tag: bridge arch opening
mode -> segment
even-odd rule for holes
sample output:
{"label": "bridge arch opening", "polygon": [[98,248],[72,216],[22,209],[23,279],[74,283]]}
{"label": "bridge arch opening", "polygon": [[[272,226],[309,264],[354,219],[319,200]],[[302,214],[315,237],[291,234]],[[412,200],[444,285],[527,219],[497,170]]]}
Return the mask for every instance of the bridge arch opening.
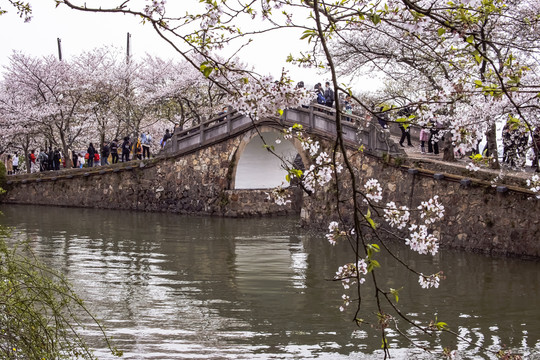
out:
{"label": "bridge arch opening", "polygon": [[[265,148],[263,141],[257,133],[255,133],[243,141],[238,150],[236,155],[238,159],[233,177],[232,189],[267,189],[276,187],[281,185],[285,187],[289,186],[285,179],[287,172],[283,169],[281,160]],[[288,162],[294,163],[296,168],[302,168],[306,163],[298,149],[299,145],[283,138],[282,133],[274,130],[260,130],[261,134],[268,146],[274,146],[275,153],[279,155]]]}

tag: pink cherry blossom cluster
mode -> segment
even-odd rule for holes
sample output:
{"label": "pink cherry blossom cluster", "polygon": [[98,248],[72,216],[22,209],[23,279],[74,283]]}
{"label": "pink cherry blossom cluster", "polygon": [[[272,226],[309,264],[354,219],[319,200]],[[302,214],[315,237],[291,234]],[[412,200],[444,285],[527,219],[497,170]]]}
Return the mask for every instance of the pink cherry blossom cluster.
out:
{"label": "pink cherry blossom cluster", "polygon": [[314,159],[315,164],[311,164],[309,168],[303,172],[302,182],[306,190],[313,192],[316,191],[317,186],[323,187],[332,180],[334,171],[339,174],[343,169],[342,163],[338,162],[334,163],[329,155],[326,151],[322,151],[320,143],[309,137],[306,137],[301,126],[297,125],[284,130],[284,138],[289,140],[294,138],[299,141],[303,149],[309,152],[310,157]]}
{"label": "pink cherry blossom cluster", "polygon": [[436,195],[427,201],[421,202],[421,206],[420,204],[417,208],[421,211],[420,216],[424,221],[426,225],[428,225],[440,220],[444,217],[445,210],[443,205],[439,201],[439,197],[440,196]]}
{"label": "pink cherry blossom cluster", "polygon": [[[376,203],[378,203],[381,199],[382,201],[382,189],[378,180],[372,178],[368,180],[364,186],[365,190],[365,196],[370,200]],[[366,198],[364,201],[367,202]]]}
{"label": "pink cherry blossom cluster", "polygon": [[290,196],[290,195],[283,186],[279,186],[273,189],[272,189],[270,193],[266,193],[267,195],[267,199],[271,201],[273,201],[278,205],[279,205],[283,206],[288,204],[291,203]]}
{"label": "pink cherry blossom cluster", "polygon": [[422,288],[428,289],[432,287],[437,288],[439,287],[440,282],[442,275],[443,274],[439,272],[439,273],[427,276],[423,274],[419,274],[419,284],[420,284]]}
{"label": "pink cherry blossom cluster", "polygon": [[417,252],[420,254],[425,254],[429,253],[433,256],[437,254],[439,247],[438,238],[432,234],[428,232],[428,227],[425,225],[420,225],[412,224],[409,228],[410,233],[409,238],[405,238],[405,244],[409,246],[412,250]]}
{"label": "pink cherry blossom cluster", "polygon": [[333,221],[331,222],[330,222],[328,230],[329,232],[325,235],[327,239],[331,245],[335,245],[340,237],[343,237],[347,236],[347,232],[339,230],[339,225],[337,221]]}
{"label": "pink cherry blossom cluster", "polygon": [[530,189],[533,192],[538,194],[537,197],[538,198],[540,199],[540,177],[538,174],[534,174],[531,178],[526,180],[527,185]]}
{"label": "pink cherry blossom cluster", "polygon": [[270,76],[263,77],[258,79],[251,78],[242,78],[238,80],[241,84],[237,91],[232,94],[229,99],[230,104],[241,113],[250,116],[255,120],[264,117],[274,117],[279,116],[284,109],[297,107],[309,104],[312,99],[312,95],[306,89],[295,87],[285,71],[283,73],[281,79],[277,80]]}
{"label": "pink cherry blossom cluster", "polygon": [[145,6],[143,11],[146,16],[153,17],[154,15],[158,15],[159,17],[163,17],[165,13],[165,10],[166,0],[147,0],[147,4]]}
{"label": "pink cherry blossom cluster", "polygon": [[340,280],[342,283],[344,289],[349,289],[357,280],[361,284],[365,283],[365,278],[361,277],[361,275],[366,275],[368,267],[367,262],[363,259],[359,259],[356,264],[352,263],[349,263],[339,267],[337,272],[335,273],[334,280]]}
{"label": "pink cherry blossom cluster", "polygon": [[388,223],[391,227],[395,227],[398,229],[402,229],[407,226],[410,219],[410,212],[408,206],[402,206],[398,208],[395,202],[388,202],[384,211],[384,218]]}
{"label": "pink cherry blossom cluster", "polygon": [[342,295],[343,304],[339,309],[342,313],[348,305],[349,307],[350,301],[350,296],[345,294]]}

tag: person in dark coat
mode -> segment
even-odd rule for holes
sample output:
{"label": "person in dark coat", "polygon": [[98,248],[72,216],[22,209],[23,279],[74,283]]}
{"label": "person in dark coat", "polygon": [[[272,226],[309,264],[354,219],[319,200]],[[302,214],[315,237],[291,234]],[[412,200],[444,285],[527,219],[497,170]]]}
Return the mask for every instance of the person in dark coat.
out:
{"label": "person in dark coat", "polygon": [[334,99],[334,92],[330,86],[330,82],[326,82],[326,87],[324,92],[325,104],[325,105],[329,107],[333,107]]}
{"label": "person in dark coat", "polygon": [[314,92],[316,97],[317,104],[324,105],[325,105],[325,101],[324,94],[322,89],[322,85],[319,83],[317,83],[314,88]]}
{"label": "person in dark coat", "polygon": [[387,125],[388,120],[388,116],[387,112],[384,112],[384,108],[382,105],[380,108],[380,112],[378,113],[376,113],[376,115],[378,122],[383,129],[387,129],[388,127],[388,123]]}
{"label": "person in dark coat", "polygon": [[166,129],[166,131],[162,139],[161,144],[161,146],[162,150],[165,146],[168,139],[172,138],[172,134],[170,133],[168,129]]}
{"label": "person in dark coat", "polygon": [[126,162],[130,161],[129,157],[130,153],[130,149],[131,145],[130,139],[127,135],[124,139],[124,140],[121,147],[122,149],[122,162]]}
{"label": "person in dark coat", "polygon": [[405,107],[398,112],[398,116],[401,118],[405,118],[408,120],[399,123],[399,127],[401,131],[401,137],[399,142],[400,146],[404,147],[403,143],[406,139],[407,141],[407,145],[409,146],[413,146],[413,145],[411,141],[410,130],[410,123],[408,119],[412,112],[409,107]]}
{"label": "person in dark coat", "polygon": [[101,165],[109,165],[108,160],[108,159],[110,152],[109,146],[105,141],[102,145],[101,150]]}
{"label": "person in dark coat", "polygon": [[72,151],[72,156],[73,168],[78,168],[77,164],[78,160],[78,156],[76,152],[74,151]]}
{"label": "person in dark coat", "polygon": [[92,143],[90,143],[88,149],[87,148],[88,158],[88,168],[93,167],[94,160],[94,156],[96,152],[96,151]]}
{"label": "person in dark coat", "polygon": [[53,159],[54,157],[54,153],[52,147],[49,147],[49,150],[47,156],[46,169],[49,170],[54,170],[54,163]]}
{"label": "person in dark coat", "polygon": [[111,156],[111,160],[112,164],[114,164],[118,163],[118,139],[115,138],[110,144],[109,147],[110,152]]}
{"label": "person in dark coat", "polygon": [[54,170],[58,171],[59,170],[60,170],[61,155],[59,149],[57,148],[55,148],[53,155]]}

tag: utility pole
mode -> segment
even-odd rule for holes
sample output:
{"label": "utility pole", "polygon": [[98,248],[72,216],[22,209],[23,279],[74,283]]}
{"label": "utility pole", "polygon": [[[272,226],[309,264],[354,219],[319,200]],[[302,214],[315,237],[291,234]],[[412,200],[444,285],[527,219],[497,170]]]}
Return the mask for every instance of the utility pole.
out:
{"label": "utility pole", "polygon": [[131,45],[130,41],[131,37],[131,35],[128,31],[127,36],[127,42],[126,59],[126,63],[128,63],[130,62],[131,50]]}
{"label": "utility pole", "polygon": [[59,38],[57,38],[58,50],[58,56],[60,61],[62,61],[62,54],[61,43],[61,39]]}
{"label": "utility pole", "polygon": [[[128,31],[127,36],[126,57],[126,63],[129,68],[129,66],[131,53],[131,45],[130,38],[131,40],[131,35]],[[125,92],[126,98],[130,99],[129,98],[130,78],[130,76],[129,69],[128,69],[126,81],[126,87]],[[126,114],[127,122],[130,126],[131,121],[130,110],[131,110],[129,102],[126,108]]]}

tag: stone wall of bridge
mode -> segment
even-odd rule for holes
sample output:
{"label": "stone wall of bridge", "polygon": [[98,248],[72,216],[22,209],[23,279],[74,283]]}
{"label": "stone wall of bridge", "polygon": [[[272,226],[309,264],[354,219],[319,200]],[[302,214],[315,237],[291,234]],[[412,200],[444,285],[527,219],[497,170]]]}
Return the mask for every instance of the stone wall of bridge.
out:
{"label": "stone wall of bridge", "polygon": [[[356,177],[361,187],[370,178],[378,179],[383,189],[383,204],[393,201],[399,206],[404,205],[415,209],[421,202],[438,195],[445,208],[444,220],[436,225],[435,231],[440,237],[441,247],[495,254],[540,258],[540,200],[524,188],[516,185],[502,186],[497,187],[482,179],[468,177],[474,174],[460,170],[452,169],[450,165],[431,168],[429,163],[413,163],[404,159],[388,159],[384,161],[376,157],[365,155],[357,155],[350,158],[356,171]],[[346,221],[351,221],[351,182],[346,179],[342,181],[338,192],[334,182],[321,191],[317,191],[311,196],[304,196],[302,214],[303,224],[326,230],[330,221],[337,219],[336,202],[336,194],[340,193]],[[383,219],[372,216],[378,224],[383,225]],[[408,233],[404,231],[400,234],[405,237]]]}
{"label": "stone wall of bridge", "polygon": [[216,144],[192,151],[181,156],[166,157],[149,161],[134,161],[101,168],[77,169],[55,173],[42,173],[32,176],[10,177],[14,180],[8,187],[8,192],[3,197],[3,202],[11,203],[65,206],[177,213],[242,217],[247,216],[282,215],[300,213],[301,195],[292,189],[291,194],[297,199],[287,206],[279,206],[268,199],[267,190],[235,190],[231,188],[238,147],[244,137],[237,137]]}

